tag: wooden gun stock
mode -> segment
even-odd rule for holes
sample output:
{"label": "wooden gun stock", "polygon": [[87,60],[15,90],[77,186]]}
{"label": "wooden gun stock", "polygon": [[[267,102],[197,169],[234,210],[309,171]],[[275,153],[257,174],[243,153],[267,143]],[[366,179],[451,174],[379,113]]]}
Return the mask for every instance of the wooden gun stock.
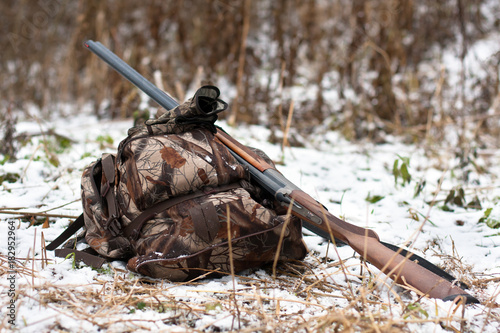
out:
{"label": "wooden gun stock", "polygon": [[306,193],[290,182],[272,166],[256,154],[224,132],[219,130],[216,134],[217,138],[228,147],[237,160],[248,167],[253,179],[262,187],[270,192],[280,202],[285,205],[292,205],[292,213],[304,221],[304,227],[319,235],[332,240],[337,239],[347,244],[351,247],[366,260],[399,284],[409,286],[432,298],[457,301],[461,299],[467,303],[479,303],[478,300],[453,283],[411,260],[397,251],[392,250],[381,243],[378,236],[374,231],[353,225],[336,217],[330,213],[319,203]]}
{"label": "wooden gun stock", "polygon": [[337,218],[325,210],[322,206],[315,202],[311,201],[311,197],[302,191],[292,191],[291,198],[306,209],[323,216],[322,223],[318,224],[307,220],[307,218],[294,213],[306,223],[314,223],[314,227],[330,233],[334,237],[346,243],[365,259],[399,284],[413,287],[432,298],[437,298],[445,300],[453,300],[458,296],[464,296],[467,303],[478,301],[460,288],[447,280],[437,275],[407,258],[383,245],[373,231],[355,226]]}

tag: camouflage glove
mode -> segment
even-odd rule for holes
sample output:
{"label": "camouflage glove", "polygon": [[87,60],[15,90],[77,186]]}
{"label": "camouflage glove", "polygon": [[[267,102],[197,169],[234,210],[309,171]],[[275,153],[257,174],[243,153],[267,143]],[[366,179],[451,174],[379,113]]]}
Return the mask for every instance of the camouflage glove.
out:
{"label": "camouflage glove", "polygon": [[223,101],[219,99],[220,93],[219,89],[214,86],[204,86],[197,90],[195,96],[184,103],[171,110],[160,109],[156,115],[157,119],[152,119],[145,122],[145,126],[161,125],[166,126],[165,130],[167,134],[185,132],[195,127],[204,127],[216,133],[214,123],[218,118],[217,114],[227,109],[228,105]]}

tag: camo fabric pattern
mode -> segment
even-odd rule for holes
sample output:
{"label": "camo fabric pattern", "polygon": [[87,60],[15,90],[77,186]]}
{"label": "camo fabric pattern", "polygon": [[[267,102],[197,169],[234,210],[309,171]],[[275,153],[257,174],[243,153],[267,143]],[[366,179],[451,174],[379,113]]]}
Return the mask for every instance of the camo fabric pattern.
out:
{"label": "camo fabric pattern", "polygon": [[[254,201],[246,190],[240,188],[234,190],[207,196],[200,199],[187,201],[162,213],[158,218],[149,221],[143,228],[143,236],[137,243],[137,255],[129,260],[127,267],[131,270],[145,275],[177,281],[183,281],[211,271],[228,274],[232,262],[235,271],[258,267],[265,263],[273,262],[281,234],[284,238],[279,260],[301,259],[307,254],[302,242],[300,223],[294,216],[288,222],[288,226],[283,230],[285,219]],[[206,236],[197,228],[189,212],[205,203],[213,204],[216,208],[218,228],[211,238]],[[228,221],[232,244],[232,251],[230,256],[228,242]]]}
{"label": "camo fabric pattern", "polygon": [[127,219],[131,220],[136,217],[138,213],[159,202],[208,187],[215,187],[239,181],[247,177],[246,171],[211,132],[201,127],[185,133],[179,134],[144,136],[138,135],[129,140],[122,148],[117,167],[119,181],[118,182],[117,197],[119,204]]}
{"label": "camo fabric pattern", "polygon": [[83,207],[83,211],[86,230],[85,239],[90,246],[99,253],[106,257],[113,258],[122,258],[127,256],[131,251],[131,245],[128,239],[122,236],[115,237],[105,228],[105,224],[108,219],[108,212],[106,202],[102,200],[99,185],[106,183],[107,179],[102,171],[102,166],[100,160],[93,163],[86,168],[83,173],[81,183],[81,192]]}
{"label": "camo fabric pattern", "polygon": [[[302,239],[300,220],[280,214],[259,202],[258,190],[250,184],[247,170],[237,162],[227,149],[214,135],[216,114],[228,106],[218,99],[218,88],[208,86],[199,90],[194,98],[140,127],[133,128],[126,139],[120,143],[114,166],[114,179],[107,179],[101,161],[92,164],[84,172],[82,178],[82,195],[86,233],[85,238],[89,245],[101,255],[106,257],[128,260],[127,267],[132,271],[154,277],[180,281],[193,278],[209,271],[224,273],[230,272],[231,264],[236,272],[274,261],[278,249],[280,260],[301,259],[307,254]],[[136,237],[125,236],[124,230],[134,227],[145,213],[148,217],[140,226]],[[175,199],[175,204],[162,211],[149,214],[151,209]],[[118,228],[110,228],[110,221],[118,223]],[[117,210],[117,217],[113,220],[111,212]],[[281,238],[281,249],[276,248]]]}

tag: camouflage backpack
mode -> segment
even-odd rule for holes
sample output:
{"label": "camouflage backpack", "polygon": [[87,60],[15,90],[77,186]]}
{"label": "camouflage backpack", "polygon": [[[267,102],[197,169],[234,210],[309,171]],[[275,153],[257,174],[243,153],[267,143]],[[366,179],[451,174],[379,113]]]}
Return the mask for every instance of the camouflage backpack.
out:
{"label": "camouflage backpack", "polygon": [[[126,260],[128,269],[148,276],[179,281],[187,280],[208,272],[229,273],[232,264],[235,272],[273,262],[278,250],[280,260],[302,259],[306,253],[301,231],[301,221],[274,207],[272,198],[267,198],[249,182],[248,171],[238,163],[223,144],[215,137],[217,114],[227,108],[227,104],[219,99],[219,90],[211,85],[199,89],[193,98],[169,111],[161,110],[155,119],[146,121],[144,125],[130,129],[128,137],[121,142],[116,155],[106,154],[85,169],[82,178],[82,193],[83,214],[46,248],[55,251],[57,256],[64,257],[73,252],[76,259],[98,268],[108,259]],[[56,248],[82,227],[84,231],[78,239],[67,242],[61,250]],[[77,241],[85,241],[90,247],[81,251],[76,250]],[[256,150],[264,158],[272,163],[266,155]],[[284,231],[285,219],[290,219]]]}

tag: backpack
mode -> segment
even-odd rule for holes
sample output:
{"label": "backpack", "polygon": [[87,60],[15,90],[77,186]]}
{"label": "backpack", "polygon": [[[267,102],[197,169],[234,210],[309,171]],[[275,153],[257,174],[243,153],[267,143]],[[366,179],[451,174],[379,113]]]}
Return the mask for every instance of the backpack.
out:
{"label": "backpack", "polygon": [[[284,212],[278,204],[250,182],[248,170],[238,163],[228,150],[213,134],[220,129],[214,125],[219,113],[227,109],[227,104],[219,99],[219,89],[213,86],[204,86],[198,90],[193,98],[171,110],[160,110],[154,119],[147,120],[143,125],[131,128],[126,138],[120,143],[116,154],[103,154],[102,158],[88,166],[83,172],[81,186],[83,214],[46,248],[56,251],[56,256],[63,257],[73,254],[76,259],[98,268],[107,260],[126,260],[128,270],[152,277],[180,281],[192,279],[202,274],[225,274],[258,267],[274,261],[277,251],[279,260],[302,260],[308,251],[302,239],[301,220]],[[55,249],[81,228],[85,230],[75,239],[69,240],[61,249]],[[83,242],[90,247],[77,251],[76,245]],[[271,164],[271,160],[262,151],[254,150]]]}

